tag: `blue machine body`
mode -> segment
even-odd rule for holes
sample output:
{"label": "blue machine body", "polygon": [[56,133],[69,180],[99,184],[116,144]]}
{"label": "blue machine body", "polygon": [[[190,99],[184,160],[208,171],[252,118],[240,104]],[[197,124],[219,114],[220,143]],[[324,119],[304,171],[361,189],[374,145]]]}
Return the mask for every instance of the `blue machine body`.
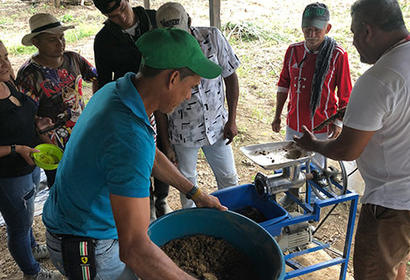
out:
{"label": "blue machine body", "polygon": [[174,239],[192,235],[201,234],[208,235],[226,240],[239,250],[248,256],[259,275],[254,278],[258,280],[284,279],[285,275],[285,266],[284,257],[280,248],[274,238],[264,228],[253,221],[239,214],[229,211],[221,211],[213,209],[201,208],[194,208],[180,210],[173,212],[158,219],[149,226],[148,233],[152,241],[159,246],[161,246]]}
{"label": "blue machine body", "polygon": [[[275,201],[275,197],[263,197],[257,194],[254,184],[251,184],[231,187],[212,193],[220,200],[221,204],[227,206],[229,210],[236,211],[248,207],[253,207],[260,211],[268,220],[259,223],[259,225],[266,229],[272,236],[279,236],[283,228],[287,226],[304,222],[315,221],[319,221],[322,208],[329,206],[333,206],[343,202],[350,202],[349,217],[347,225],[344,250],[339,256],[327,261],[305,267],[293,259],[298,256],[311,253],[319,250],[330,249],[330,244],[325,243],[313,238],[313,247],[296,252],[284,255],[286,265],[294,269],[286,273],[284,279],[290,279],[328,267],[335,265],[341,265],[339,280],[344,280],[346,276],[350,252],[356,214],[358,201],[358,194],[348,190],[346,194],[338,196],[333,195],[312,181],[307,182],[306,201],[299,201],[292,196],[289,192],[285,192],[305,211],[302,215],[292,216]],[[311,190],[312,186],[316,188],[327,195],[328,199],[311,201]],[[332,182],[337,186],[337,182]],[[249,242],[249,239],[243,242]]]}
{"label": "blue machine body", "polygon": [[247,184],[245,185],[230,187],[214,192],[213,195],[217,197],[224,206],[235,212],[247,206],[256,208],[267,220],[258,224],[265,228],[271,235],[276,236],[281,233],[281,227],[276,224],[288,218],[289,215],[287,211],[274,201],[263,198],[257,193],[253,184]]}

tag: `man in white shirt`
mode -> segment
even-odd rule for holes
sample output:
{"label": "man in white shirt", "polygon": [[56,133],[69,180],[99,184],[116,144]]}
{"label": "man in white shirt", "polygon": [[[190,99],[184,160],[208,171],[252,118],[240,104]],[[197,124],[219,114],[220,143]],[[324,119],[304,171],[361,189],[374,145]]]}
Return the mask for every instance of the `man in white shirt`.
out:
{"label": "man in white shirt", "polygon": [[357,160],[357,164],[366,184],[356,236],[354,254],[354,272],[356,280],[388,279],[393,280],[404,280],[406,276],[406,263],[409,259],[410,251],[410,109],[410,36],[404,22],[400,7],[397,0],[359,0],[354,3],[351,10],[352,19],[351,30],[354,34],[353,43],[359,53],[362,62],[374,65],[359,78],[353,89],[344,119],[344,125],[340,136],[336,139],[324,141],[317,140],[312,133],[305,128],[304,135],[294,140],[305,149],[316,151],[335,160]]}

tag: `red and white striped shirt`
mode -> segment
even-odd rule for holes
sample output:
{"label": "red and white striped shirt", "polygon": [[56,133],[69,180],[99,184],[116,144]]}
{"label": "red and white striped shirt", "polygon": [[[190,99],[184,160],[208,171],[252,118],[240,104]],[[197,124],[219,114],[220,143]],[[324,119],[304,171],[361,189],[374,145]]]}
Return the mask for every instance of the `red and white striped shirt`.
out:
{"label": "red and white striped shirt", "polygon": [[[323,87],[320,103],[312,120],[311,118],[310,107],[311,89],[316,60],[318,53],[309,51],[304,42],[300,42],[289,46],[286,53],[283,67],[278,84],[278,92],[290,93],[290,99],[288,105],[287,125],[294,130],[302,132],[302,124],[311,130],[316,126],[329,117],[336,113],[337,109],[345,107],[348,102],[352,88],[350,76],[350,72],[347,53],[338,45],[336,46]],[[327,131],[327,126],[325,128],[315,133],[323,133]],[[336,94],[336,88],[338,89]]]}

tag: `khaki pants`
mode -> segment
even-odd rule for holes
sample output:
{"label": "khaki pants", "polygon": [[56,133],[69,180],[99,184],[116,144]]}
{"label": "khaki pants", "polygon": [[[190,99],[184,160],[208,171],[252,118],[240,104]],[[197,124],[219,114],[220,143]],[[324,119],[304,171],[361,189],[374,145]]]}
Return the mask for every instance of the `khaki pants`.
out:
{"label": "khaki pants", "polygon": [[406,262],[410,256],[410,211],[406,210],[396,210],[370,204],[366,204],[362,206],[355,238],[355,245],[353,262],[354,264],[354,276],[355,280],[395,280],[397,275],[399,265]]}

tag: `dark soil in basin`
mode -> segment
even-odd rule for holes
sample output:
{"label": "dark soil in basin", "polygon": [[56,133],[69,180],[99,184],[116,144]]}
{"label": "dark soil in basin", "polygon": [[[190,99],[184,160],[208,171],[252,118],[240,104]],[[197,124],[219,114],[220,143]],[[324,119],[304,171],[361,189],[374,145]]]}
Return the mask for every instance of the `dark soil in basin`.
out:
{"label": "dark soil in basin", "polygon": [[174,239],[161,247],[170,258],[183,270],[193,276],[203,280],[241,280],[258,279],[257,275],[253,269],[249,259],[241,252],[226,241],[211,236],[203,235],[194,235],[178,239]]}

